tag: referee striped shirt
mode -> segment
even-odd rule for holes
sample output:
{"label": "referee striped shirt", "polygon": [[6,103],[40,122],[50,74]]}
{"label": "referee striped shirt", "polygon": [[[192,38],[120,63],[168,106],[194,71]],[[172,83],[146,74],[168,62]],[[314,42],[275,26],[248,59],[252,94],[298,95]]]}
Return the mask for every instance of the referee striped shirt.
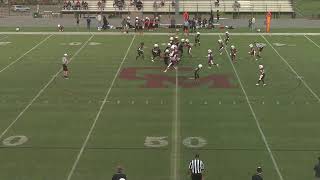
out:
{"label": "referee striped shirt", "polygon": [[201,174],[204,169],[204,163],[199,159],[194,159],[193,161],[192,159],[189,165],[189,168],[192,174]]}

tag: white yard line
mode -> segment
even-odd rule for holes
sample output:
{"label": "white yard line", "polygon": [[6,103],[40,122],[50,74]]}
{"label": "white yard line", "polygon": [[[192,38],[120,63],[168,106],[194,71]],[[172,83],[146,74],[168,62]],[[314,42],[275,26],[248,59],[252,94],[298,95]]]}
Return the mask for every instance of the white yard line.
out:
{"label": "white yard line", "polygon": [[261,35],[262,37],[276,53],[280,58],[290,69],[300,80],[313,96],[320,102],[320,98],[319,97],[312,89],[304,80],[305,79],[299,78],[301,77],[293,68],[288,62],[285,58],[283,58],[280,54],[267,39],[262,35]]}
{"label": "white yard line", "polygon": [[172,144],[171,163],[171,176],[172,180],[180,180],[179,173],[180,153],[179,147],[180,141],[180,126],[178,113],[179,111],[179,101],[178,94],[179,90],[178,81],[178,67],[175,72],[176,81],[175,85],[174,108],[174,116],[172,124]]}
{"label": "white yard line", "polygon": [[1,73],[17,62],[20,60],[26,55],[35,49],[43,43],[52,36],[54,35],[52,34],[48,36],[33,47],[18,58],[17,59],[13,61],[9,64],[0,70],[0,74]]}
{"label": "white yard line", "polygon": [[121,69],[125,61],[130,50],[132,46],[136,36],[134,35],[128,48],[124,56],[112,81],[108,89],[97,114],[94,120],[86,137],[76,158],[70,171],[68,174],[67,180],[70,180],[72,177],[76,168],[88,142],[94,129],[102,111],[111,91]]}
{"label": "white yard line", "polygon": [[8,36],[4,35],[4,36],[0,38],[0,40],[2,40],[8,38]]}
{"label": "white yard line", "polygon": [[[278,175],[280,180],[284,180],[274,156],[272,151],[267,140],[265,135],[262,129],[259,121],[254,110],[246,92],[243,85],[239,75],[234,65],[228,52],[226,48],[224,48],[227,55],[231,64],[235,74],[237,78],[243,93],[244,94],[248,105],[250,109],[252,115],[256,123],[256,125],[258,129],[262,139],[268,152],[273,164],[276,171]],[[221,39],[222,39],[220,35],[219,37]]]}
{"label": "white yard line", "polygon": [[[52,35],[50,34],[59,35],[92,35],[90,34],[99,35],[117,35],[121,36],[125,35],[121,32],[0,32],[0,34],[11,35],[11,34],[24,35]],[[320,34],[320,33],[316,33],[308,32],[306,33],[230,33],[231,35],[236,36],[248,36],[267,35],[287,36],[295,35],[294,36],[312,35],[317,36],[319,36]],[[152,32],[147,32],[143,34],[145,35],[143,36],[152,36],[159,35],[157,36],[170,35],[174,35],[177,33],[163,32],[158,32],[150,33]],[[209,35],[209,36],[213,35],[215,36],[224,35],[224,33],[201,33],[201,35]],[[133,35],[136,33],[128,33]]]}
{"label": "white yard line", "polygon": [[[22,116],[29,108],[40,96],[47,88],[55,79],[61,72],[63,70],[61,69],[55,74],[54,74],[52,78],[46,83],[44,87],[42,87],[38,93],[33,98],[28,104],[19,114],[10,124],[1,134],[0,137],[1,140],[3,137],[8,131]],[[73,59],[73,58],[77,56],[80,52],[88,43],[93,37],[95,35],[92,35],[75,53],[70,59],[70,63]]]}
{"label": "white yard line", "polygon": [[319,48],[320,48],[320,46],[310,38],[305,35],[303,36],[306,38],[316,46]]}

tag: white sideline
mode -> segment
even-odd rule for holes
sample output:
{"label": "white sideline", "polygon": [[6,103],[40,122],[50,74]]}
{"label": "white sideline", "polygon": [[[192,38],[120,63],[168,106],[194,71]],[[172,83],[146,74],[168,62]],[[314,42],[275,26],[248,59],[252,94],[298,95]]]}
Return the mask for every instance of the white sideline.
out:
{"label": "white sideline", "polygon": [[[0,137],[1,140],[3,137],[7,132],[20,118],[25,112],[37,99],[44,91],[54,80],[59,74],[60,72],[61,74],[62,69],[60,69],[57,73],[53,75],[53,76],[47,83],[36,95],[29,103],[19,114],[1,134]],[[80,53],[80,52],[92,38],[95,35],[92,35],[75,53],[70,59],[70,63],[74,57],[78,54]]]}
{"label": "white sideline", "polygon": [[174,115],[174,119],[172,123],[172,152],[171,157],[172,155],[171,162],[171,167],[172,165],[171,172],[171,176],[172,180],[180,180],[179,174],[180,150],[179,151],[180,139],[179,137],[180,131],[179,119],[178,114],[179,110],[178,105],[178,99],[179,101],[178,94],[179,89],[178,84],[178,69],[177,67],[175,74],[176,83],[175,84],[175,100],[174,110],[175,108]]}
{"label": "white sideline", "polygon": [[304,36],[304,37],[314,44],[316,46],[319,48],[320,48],[320,46],[315,42],[311,39],[305,35]]}
{"label": "white sideline", "polygon": [[[90,34],[99,35],[118,35],[122,36],[125,35],[121,32],[0,32],[0,34],[9,35],[47,35],[51,34],[58,35],[92,35]],[[244,33],[238,32],[240,33],[230,33],[231,35],[236,36],[248,36],[267,35],[286,36],[301,36],[306,35],[315,36],[319,36],[320,34],[320,33],[310,33],[312,32],[306,33]],[[153,32],[155,33],[150,32],[146,32],[145,34],[144,32],[144,36],[149,36],[160,35],[158,36],[167,35],[174,35],[177,33],[163,32]],[[214,35],[218,36],[220,35],[224,35],[224,33],[201,33],[201,35]],[[133,32],[129,32],[129,35],[138,35]]]}
{"label": "white sideline", "polygon": [[288,62],[285,58],[283,58],[280,54],[267,39],[262,35],[261,35],[262,37],[269,45],[276,53],[280,58],[290,69],[300,80],[309,91],[318,101],[319,102],[320,102],[320,98],[319,97],[311,88],[302,78],[299,77],[301,77],[293,68]]}
{"label": "white sideline", "polygon": [[[236,76],[238,80],[243,93],[244,94],[248,105],[250,109],[252,115],[256,123],[257,127],[265,145],[268,152],[273,163],[275,169],[280,179],[280,180],[284,180],[279,168],[279,167],[274,157],[273,153],[271,149],[264,133],[262,129],[259,121],[253,108],[246,92],[243,85],[239,75],[234,65],[228,52],[226,48],[224,48],[226,52],[233,69]],[[219,34],[219,38],[222,39],[220,35]]]}
{"label": "white sideline", "polygon": [[1,73],[17,62],[20,60],[26,55],[35,49],[48,39],[52,36],[54,35],[52,34],[48,36],[33,47],[29,50],[20,56],[20,57],[13,61],[9,64],[0,70],[0,74]]}
{"label": "white sideline", "polygon": [[122,67],[131,48],[136,36],[133,36],[132,40],[126,52],[124,57],[121,62],[115,75],[111,83],[99,109],[98,113],[97,113],[92,125],[91,126],[87,136],[86,136],[85,140],[82,145],[80,150],[72,167],[68,175],[67,180],[70,180],[72,177],[81,157],[88,142],[99,118],[105,104],[106,103],[112,88],[118,75],[119,74]]}

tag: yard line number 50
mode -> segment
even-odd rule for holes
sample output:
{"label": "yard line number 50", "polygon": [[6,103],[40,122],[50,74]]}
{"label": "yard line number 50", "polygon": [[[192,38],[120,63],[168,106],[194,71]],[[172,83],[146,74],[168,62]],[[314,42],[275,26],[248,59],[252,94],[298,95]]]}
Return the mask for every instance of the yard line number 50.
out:
{"label": "yard line number 50", "polygon": [[[169,137],[165,136],[161,136],[157,137],[147,136],[145,139],[144,145],[147,147],[158,148],[167,146],[169,143],[167,139]],[[207,143],[207,142],[204,138],[200,137],[186,137],[182,142],[183,145],[189,148],[199,148],[204,147]]]}

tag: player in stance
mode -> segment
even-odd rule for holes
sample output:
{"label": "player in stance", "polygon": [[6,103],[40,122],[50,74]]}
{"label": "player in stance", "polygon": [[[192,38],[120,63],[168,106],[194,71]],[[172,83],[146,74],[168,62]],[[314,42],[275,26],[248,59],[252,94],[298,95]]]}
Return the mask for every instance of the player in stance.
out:
{"label": "player in stance", "polygon": [[229,43],[230,39],[230,35],[228,31],[225,33],[225,44],[227,45]]}
{"label": "player in stance", "polygon": [[141,42],[139,48],[138,46],[137,53],[136,60],[140,57],[142,57],[143,61],[144,59],[144,52],[143,47],[144,49],[144,44],[145,43]]}
{"label": "player in stance", "polygon": [[200,32],[197,32],[195,38],[195,45],[194,43],[195,46],[199,45],[200,47]]}
{"label": "player in stance", "polygon": [[264,66],[263,65],[259,65],[259,77],[258,81],[256,85],[259,86],[261,81],[263,84],[263,86],[267,86],[266,85],[264,80],[266,75],[265,74]]}
{"label": "player in stance", "polygon": [[208,66],[209,64],[208,68],[211,68],[213,64],[214,65],[218,67],[220,65],[214,62],[213,54],[211,49],[208,49],[208,56],[207,54],[208,62]]}
{"label": "player in stance", "polygon": [[199,76],[200,71],[202,68],[202,64],[199,64],[195,70],[194,71],[194,79],[196,80],[200,78],[200,74]]}
{"label": "player in stance", "polygon": [[266,45],[264,45],[260,43],[256,43],[255,41],[254,45],[255,44],[257,51],[257,57],[260,58],[261,58],[261,54],[265,46]]}
{"label": "player in stance", "polygon": [[154,44],[154,48],[152,50],[152,58],[151,60],[153,63],[156,57],[160,57],[160,55],[161,51],[158,44]]}
{"label": "player in stance", "polygon": [[69,61],[67,57],[69,56],[65,53],[63,57],[62,58],[62,62],[63,76],[65,79],[68,79],[69,72],[68,69],[67,64],[68,66]]}
{"label": "player in stance", "polygon": [[253,44],[249,44],[250,51],[249,49],[248,55],[249,53],[251,57],[252,57],[257,61],[258,60],[257,57],[256,49]]}
{"label": "player in stance", "polygon": [[188,56],[189,54],[192,58],[192,52],[191,54],[192,47],[189,41],[189,39],[186,39],[185,42],[185,47],[186,45]]}
{"label": "player in stance", "polygon": [[236,60],[236,56],[237,50],[234,45],[231,45],[230,54],[232,62],[238,62]]}
{"label": "player in stance", "polygon": [[220,39],[218,41],[219,48],[219,52],[221,56],[224,48],[224,46],[223,41]]}

